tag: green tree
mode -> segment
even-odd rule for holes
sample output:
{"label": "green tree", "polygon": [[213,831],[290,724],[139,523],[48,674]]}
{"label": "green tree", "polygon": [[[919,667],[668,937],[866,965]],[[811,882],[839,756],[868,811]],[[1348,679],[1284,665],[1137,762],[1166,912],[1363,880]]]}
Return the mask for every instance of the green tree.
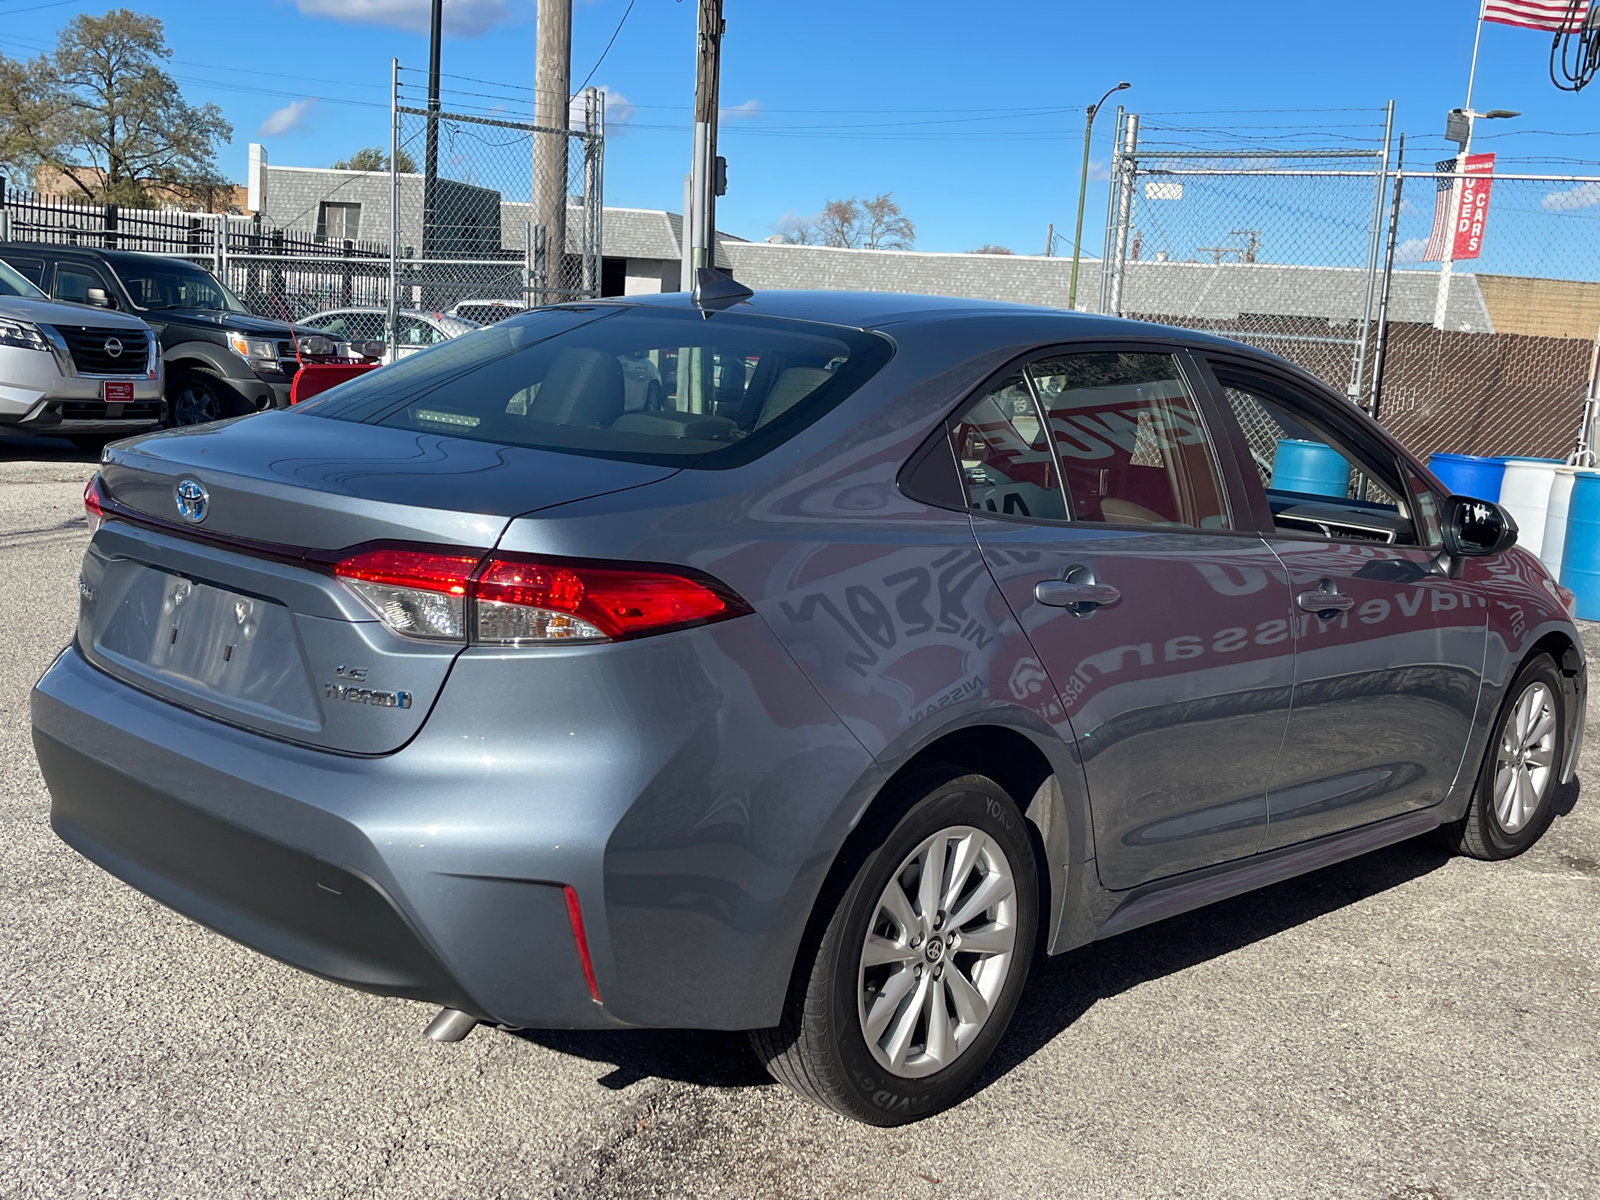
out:
{"label": "green tree", "polygon": [[209,203],[230,187],[216,164],[217,150],[232,137],[232,127],[215,104],[189,105],[161,63],[170,56],[160,19],[118,8],[100,17],[78,15],[61,30],[54,54],[24,63],[0,59],[0,162],[33,178],[43,169],[90,200],[149,205],[156,198]]}
{"label": "green tree", "polygon": [[[332,164],[334,169],[375,172],[389,170],[388,156],[381,147],[371,146],[359,150],[347,158],[339,160]],[[415,173],[417,169],[415,161],[409,152],[402,147],[396,156],[401,173]]]}

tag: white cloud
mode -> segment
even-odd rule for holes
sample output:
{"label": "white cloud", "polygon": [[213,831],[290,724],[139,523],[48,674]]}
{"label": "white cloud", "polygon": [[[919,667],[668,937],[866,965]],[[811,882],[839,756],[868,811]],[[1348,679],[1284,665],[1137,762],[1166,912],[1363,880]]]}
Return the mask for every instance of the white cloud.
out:
{"label": "white cloud", "polygon": [[1089,166],[1088,177],[1089,181],[1106,181],[1110,179],[1108,160],[1091,161]]}
{"label": "white cloud", "polygon": [[1582,209],[1600,205],[1600,183],[1589,182],[1566,190],[1549,192],[1540,200],[1540,207],[1547,211],[1568,211]]}
{"label": "white cloud", "polygon": [[1423,257],[1427,246],[1427,238],[1409,238],[1396,246],[1395,257],[1396,262],[1405,263],[1417,263],[1425,261]]}
{"label": "white cloud", "polygon": [[759,100],[753,98],[735,106],[722,108],[719,115],[722,120],[734,119],[753,119],[762,115],[763,108]]}
{"label": "white cloud", "polygon": [[[349,23],[394,28],[424,34],[429,31],[431,0],[293,0],[304,15],[325,17]],[[447,37],[475,38],[511,18],[505,0],[443,0],[443,30]]]}
{"label": "white cloud", "polygon": [[1406,196],[1401,199],[1400,212],[1402,216],[1413,215],[1422,211],[1421,207],[1412,197]]}
{"label": "white cloud", "polygon": [[263,121],[258,130],[258,137],[277,137],[304,129],[306,121],[317,102],[313,98],[294,101],[285,106],[274,111]]}

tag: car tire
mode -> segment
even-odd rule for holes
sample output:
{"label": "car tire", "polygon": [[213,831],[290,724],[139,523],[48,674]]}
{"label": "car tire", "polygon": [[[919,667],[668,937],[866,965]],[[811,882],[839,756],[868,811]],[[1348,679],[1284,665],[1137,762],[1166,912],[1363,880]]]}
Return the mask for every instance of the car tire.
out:
{"label": "car tire", "polygon": [[170,421],[173,426],[199,425],[255,411],[221,373],[209,368],[194,367],[173,372],[168,397]]}
{"label": "car tire", "polygon": [[1487,861],[1517,856],[1538,841],[1553,818],[1553,799],[1565,753],[1565,700],[1561,677],[1551,657],[1541,653],[1530,659],[1516,675],[1497,716],[1467,811],[1461,819],[1440,828],[1442,837],[1452,851]]}
{"label": "car tire", "polygon": [[[1009,1025],[1036,949],[1040,896],[1033,842],[1016,802],[991,779],[948,766],[926,769],[896,783],[875,810],[878,819],[852,842],[864,850],[830,911],[820,912],[796,969],[779,1026],[749,1035],[760,1058],[775,1078],[819,1105],[868,1124],[891,1127],[930,1116],[956,1103],[976,1077]],[[931,902],[921,884],[929,863],[941,864],[939,899]]]}

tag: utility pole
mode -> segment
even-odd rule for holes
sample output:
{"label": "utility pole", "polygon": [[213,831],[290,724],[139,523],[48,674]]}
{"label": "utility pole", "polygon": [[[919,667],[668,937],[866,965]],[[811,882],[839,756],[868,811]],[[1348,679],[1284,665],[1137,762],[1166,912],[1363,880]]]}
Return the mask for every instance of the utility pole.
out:
{"label": "utility pole", "polygon": [[1046,245],[1044,253],[1047,258],[1053,256],[1054,234],[1054,227],[1052,222],[1047,227],[1047,234]]}
{"label": "utility pole", "polygon": [[699,0],[697,27],[697,57],[693,153],[691,178],[692,212],[685,214],[690,251],[686,271],[685,290],[692,289],[694,269],[715,266],[715,199],[718,170],[716,149],[719,106],[720,47],[725,25],[722,15],[722,0]]}
{"label": "utility pole", "polygon": [[[1068,310],[1075,309],[1081,245],[1082,226],[1086,195],[1087,173],[1089,165],[1092,126],[1096,114],[1111,94],[1131,87],[1127,81],[1122,81],[1103,95],[1099,102],[1088,107],[1087,112],[1076,226],[1074,238],[1073,260],[1069,285]],[[1102,274],[1106,266],[1103,252],[1102,261]]]}
{"label": "utility pole", "polygon": [[533,134],[532,251],[534,277],[542,285],[534,303],[546,303],[563,298],[560,292],[568,286],[565,269],[566,231],[568,192],[570,106],[571,0],[538,0],[536,40],[534,122],[542,131]]}
{"label": "utility pole", "polygon": [[440,111],[440,65],[442,30],[442,0],[432,0],[431,14],[424,172],[422,250],[423,258],[436,257],[436,205],[438,150],[438,118]]}

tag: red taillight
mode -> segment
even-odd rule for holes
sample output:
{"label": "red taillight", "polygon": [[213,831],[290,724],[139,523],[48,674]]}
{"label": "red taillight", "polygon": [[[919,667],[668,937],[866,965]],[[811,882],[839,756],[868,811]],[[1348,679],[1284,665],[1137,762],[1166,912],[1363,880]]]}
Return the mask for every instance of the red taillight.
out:
{"label": "red taillight", "polygon": [[649,567],[597,565],[517,556],[493,556],[484,560],[423,549],[374,549],[341,561],[334,569],[389,626],[407,635],[459,641],[470,641],[503,645],[616,640],[677,629],[748,613],[750,607],[716,581],[685,572]]}
{"label": "red taillight", "polygon": [[722,587],[684,574],[651,569],[602,567],[496,557],[488,562],[473,584],[473,594],[478,603],[478,638],[485,641],[627,638],[740,615],[748,609]]}
{"label": "red taillight", "polygon": [[402,634],[432,640],[464,641],[466,633],[466,596],[470,576],[479,558],[422,550],[384,548],[367,551],[343,560],[334,565],[334,574],[345,580],[388,626]]}
{"label": "red taillight", "polygon": [[469,557],[399,549],[379,549],[365,552],[339,562],[335,567],[335,575],[374,584],[408,587],[460,596],[466,595],[468,579],[479,560],[476,556]]}
{"label": "red taillight", "polygon": [[99,488],[99,474],[97,473],[88,480],[83,493],[83,501],[86,512],[86,518],[91,534],[97,531],[105,521]]}

